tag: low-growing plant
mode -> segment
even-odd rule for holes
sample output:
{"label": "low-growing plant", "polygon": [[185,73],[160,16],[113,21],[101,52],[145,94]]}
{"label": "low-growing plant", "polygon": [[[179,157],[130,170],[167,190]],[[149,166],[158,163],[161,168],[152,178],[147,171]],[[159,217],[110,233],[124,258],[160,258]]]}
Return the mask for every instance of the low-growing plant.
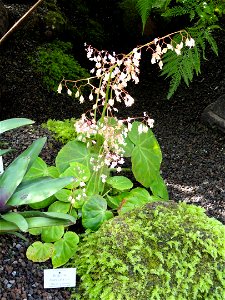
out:
{"label": "low-growing plant", "polygon": [[[42,176],[34,180],[25,180],[26,175],[37,158],[46,141],[46,138],[39,138],[15,159],[0,176],[0,234],[11,233],[18,231],[26,232],[30,229],[35,228],[43,228],[56,225],[67,226],[75,223],[77,219],[61,212],[57,213],[48,212],[28,211],[25,210],[21,212],[17,211],[18,206],[33,204],[44,201],[60,190],[64,187],[73,182],[74,178],[68,177],[54,179],[49,177],[49,172],[47,172]],[[0,134],[17,127],[34,123],[30,119],[16,118],[14,119],[10,119],[0,122]],[[7,151],[1,151],[1,154],[5,154]]]}
{"label": "low-growing plant", "polygon": [[225,298],[225,226],[217,220],[207,217],[202,208],[184,203],[162,202],[148,203],[141,207],[107,221],[96,233],[87,232],[79,245],[79,248],[68,267],[76,267],[79,278],[77,291],[72,293],[72,299],[92,300],[103,299],[117,300],[146,299],[152,300],[159,299],[178,299],[182,300],[191,299],[205,299],[209,300]]}
{"label": "low-growing plant", "polygon": [[43,76],[43,83],[47,86],[48,90],[52,90],[57,91],[58,83],[60,81],[64,78],[75,78],[79,79],[85,77],[85,78],[89,76],[89,74],[86,69],[82,68],[75,58],[67,52],[71,52],[72,46],[71,42],[64,42],[57,40],[53,41],[55,42],[45,44],[37,48],[37,50],[34,56],[33,55],[29,57],[31,63],[37,72]]}
{"label": "low-growing plant", "polygon": [[57,140],[65,144],[70,141],[75,139],[76,138],[76,134],[74,126],[76,119],[74,118],[70,118],[72,119],[64,119],[63,121],[59,120],[54,120],[50,119],[47,121],[48,122],[41,125],[43,126],[41,127],[46,128],[52,132],[53,132],[53,137]]}
{"label": "low-growing plant", "polygon": [[[82,115],[81,119],[75,121],[74,128],[76,139],[68,142],[59,152],[55,161],[56,166],[51,167],[51,177],[60,178],[66,176],[74,176],[76,181],[68,185],[63,189],[55,194],[50,203],[46,201],[35,205],[37,209],[48,207],[48,211],[53,212],[61,211],[79,217],[84,228],[95,231],[107,220],[118,214],[124,213],[148,202],[159,200],[163,201],[168,200],[168,192],[160,173],[160,167],[162,160],[162,154],[158,143],[151,129],[154,121],[144,111],[144,116],[139,118],[131,117],[120,120],[114,115],[117,111],[116,102],[124,102],[127,108],[133,104],[134,100],[125,89],[130,79],[138,84],[139,66],[142,49],[152,50],[152,60],[156,61],[162,69],[162,55],[169,49],[180,50],[180,44],[172,45],[172,42],[167,44],[165,39],[172,39],[171,35],[155,40],[132,50],[129,54],[112,55],[106,51],[99,51],[88,45],[87,50],[87,57],[95,63],[95,68],[90,71],[97,74],[89,78],[74,81],[70,80],[63,80],[58,87],[59,94],[64,90],[70,95],[74,95],[82,104],[87,96],[89,101],[94,102],[91,110]],[[44,175],[49,168],[39,157],[34,163],[25,177],[30,180]],[[56,242],[64,233],[63,228],[53,228],[43,235],[43,230],[38,232],[45,243]],[[125,176],[116,173],[131,170],[135,179],[139,183],[139,187],[133,188],[133,182]],[[190,47],[194,45],[193,39],[185,32],[179,31],[183,43]],[[35,261],[40,261],[40,257],[36,255],[30,255],[29,251],[39,252],[39,244],[33,244],[28,251],[28,257]],[[84,87],[91,88],[90,94],[85,96],[82,92]],[[127,158],[131,161],[131,168],[123,168]],[[52,258],[53,267],[59,266],[59,261],[55,262]],[[71,256],[73,251],[69,248],[67,258]],[[43,260],[50,256],[43,253]],[[60,263],[65,263],[65,259],[61,259]]]}

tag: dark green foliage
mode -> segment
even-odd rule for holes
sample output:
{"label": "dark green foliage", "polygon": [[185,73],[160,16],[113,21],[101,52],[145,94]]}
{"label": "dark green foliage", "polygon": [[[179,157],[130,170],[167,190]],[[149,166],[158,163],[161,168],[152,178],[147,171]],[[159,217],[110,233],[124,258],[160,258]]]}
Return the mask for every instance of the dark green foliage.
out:
{"label": "dark green foliage", "polygon": [[42,46],[38,47],[34,57],[30,57],[30,60],[36,71],[42,74],[44,84],[47,86],[48,90],[52,90],[56,91],[60,81],[64,78],[76,80],[81,78],[85,78],[90,76],[86,69],[82,68],[73,56],[67,53],[71,51],[72,47],[72,44],[68,42],[64,42],[57,40],[51,43],[45,44]]}
{"label": "dark green foliage", "polygon": [[78,250],[73,259],[72,266],[76,267],[81,280],[73,299],[110,300],[162,299],[173,300],[201,299],[210,300],[220,300],[225,299],[225,245],[224,241],[225,227],[217,220],[207,217],[202,208],[196,206],[183,203],[178,204],[172,201],[162,203],[158,202],[145,204],[142,208],[138,208],[123,215],[105,222],[97,232],[87,234],[82,241]]}
{"label": "dark green foliage", "polygon": [[[170,0],[163,0],[159,1],[155,0],[125,0],[121,2],[127,5],[125,7],[133,7],[136,3],[136,10],[140,15],[142,20],[143,28],[145,27],[147,20],[149,16],[161,15],[169,25],[170,24],[177,20],[181,20],[182,25],[178,25],[186,28],[187,31],[195,41],[195,49],[182,49],[182,54],[179,56],[169,50],[164,57],[164,67],[162,71],[163,75],[170,79],[170,86],[167,98],[170,98],[174,93],[183,79],[187,86],[193,80],[194,74],[199,74],[201,61],[206,58],[205,51],[209,45],[216,55],[218,55],[217,43],[213,37],[213,31],[220,28],[220,18],[225,14],[225,2],[221,0],[216,1],[212,0],[207,1],[201,0],[178,0],[174,1]],[[181,29],[183,28],[177,28],[174,30]]]}
{"label": "dark green foliage", "polygon": [[54,138],[59,141],[65,144],[70,141],[75,139],[76,138],[76,134],[74,126],[74,124],[76,120],[73,118],[69,119],[65,119],[64,121],[56,120],[49,119],[46,124],[41,125],[45,128],[46,128],[54,133]]}
{"label": "dark green foliage", "polygon": [[[195,41],[195,47],[190,49],[186,47],[183,47],[181,55],[177,55],[174,51],[169,51],[164,55],[163,60],[164,65],[160,75],[166,75],[166,78],[170,78],[170,86],[168,94],[167,99],[171,98],[171,97],[177,89],[183,79],[187,86],[189,86],[189,83],[193,80],[194,74],[199,75],[200,71],[201,59],[207,57],[205,56],[206,42],[210,45],[215,54],[218,55],[218,51],[217,44],[211,33],[210,27],[206,28],[199,26],[198,27],[190,28],[189,32]],[[180,34],[177,40],[177,36],[173,39],[178,41],[180,37]]]}

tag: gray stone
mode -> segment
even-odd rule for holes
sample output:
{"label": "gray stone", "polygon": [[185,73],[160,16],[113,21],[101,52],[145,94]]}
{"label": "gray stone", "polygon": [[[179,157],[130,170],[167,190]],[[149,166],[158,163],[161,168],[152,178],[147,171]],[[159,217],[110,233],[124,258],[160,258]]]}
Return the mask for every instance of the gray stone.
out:
{"label": "gray stone", "polygon": [[222,131],[225,132],[225,95],[222,95],[214,102],[208,106],[206,107],[201,116],[201,120],[208,125],[213,128],[217,128]]}

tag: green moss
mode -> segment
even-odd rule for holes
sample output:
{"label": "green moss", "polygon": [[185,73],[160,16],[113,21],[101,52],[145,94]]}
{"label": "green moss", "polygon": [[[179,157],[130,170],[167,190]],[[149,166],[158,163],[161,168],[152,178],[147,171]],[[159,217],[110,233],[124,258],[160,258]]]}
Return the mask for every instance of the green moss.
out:
{"label": "green moss", "polygon": [[59,120],[55,120],[49,119],[47,122],[47,123],[42,124],[42,127],[47,129],[53,132],[53,137],[57,140],[65,144],[70,141],[76,139],[77,134],[76,134],[74,126],[76,120],[73,118],[69,119],[64,119],[63,121]]}
{"label": "green moss", "polygon": [[184,203],[177,204],[171,201],[163,203],[159,202],[151,203],[108,221],[96,232],[87,234],[81,243],[79,250],[76,254],[72,265],[76,267],[80,280],[77,291],[73,296],[76,299],[133,300],[139,299],[143,300],[147,299],[174,300],[216,299],[220,300],[225,299],[225,226],[215,219],[207,217],[202,208]]}
{"label": "green moss", "polygon": [[64,78],[75,80],[82,78],[86,78],[90,76],[90,75],[86,69],[82,68],[78,62],[72,55],[67,53],[68,52],[72,51],[72,45],[70,42],[66,42],[55,40],[54,42],[45,44],[37,48],[37,50],[35,54],[29,57],[29,59],[36,72],[41,74],[43,78],[43,83],[47,86],[48,90],[54,90],[56,93],[60,81]]}

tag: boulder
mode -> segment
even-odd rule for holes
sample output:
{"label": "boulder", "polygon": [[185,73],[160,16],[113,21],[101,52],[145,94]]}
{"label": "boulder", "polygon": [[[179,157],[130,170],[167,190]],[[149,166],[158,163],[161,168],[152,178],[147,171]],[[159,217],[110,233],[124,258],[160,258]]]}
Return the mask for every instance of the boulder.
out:
{"label": "boulder", "polygon": [[0,1],[0,37],[1,37],[5,34],[8,29],[9,23],[8,14],[7,10],[4,5],[2,1]]}
{"label": "boulder", "polygon": [[206,107],[201,116],[202,121],[213,128],[217,128],[222,131],[225,132],[225,95],[222,95],[214,102],[208,106]]}

